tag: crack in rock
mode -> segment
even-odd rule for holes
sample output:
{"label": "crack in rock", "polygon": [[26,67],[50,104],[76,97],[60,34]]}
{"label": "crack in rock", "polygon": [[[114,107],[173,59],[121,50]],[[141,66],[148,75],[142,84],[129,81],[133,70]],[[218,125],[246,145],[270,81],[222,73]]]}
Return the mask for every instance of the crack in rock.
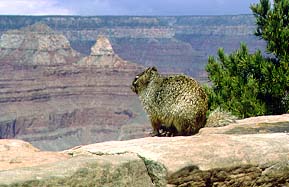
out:
{"label": "crack in rock", "polygon": [[153,184],[157,187],[162,187],[167,186],[167,177],[168,175],[166,167],[162,164],[158,162],[151,160],[148,159],[138,154],[137,154],[139,158],[141,158],[143,161],[147,169],[148,175],[149,175],[151,179]]}

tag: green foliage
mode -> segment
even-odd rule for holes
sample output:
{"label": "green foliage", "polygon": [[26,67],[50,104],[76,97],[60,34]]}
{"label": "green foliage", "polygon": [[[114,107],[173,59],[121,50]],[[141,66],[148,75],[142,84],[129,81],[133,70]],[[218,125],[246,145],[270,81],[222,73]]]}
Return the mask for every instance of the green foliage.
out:
{"label": "green foliage", "polygon": [[213,57],[209,57],[209,62],[206,68],[209,74],[209,78],[213,83],[212,88],[206,88],[209,98],[209,108],[213,110],[218,107],[225,109],[240,117],[247,117],[259,115],[285,113],[288,109],[288,102],[285,98],[287,93],[284,89],[286,78],[282,69],[274,64],[268,59],[262,57],[262,53],[258,51],[253,54],[249,54],[248,49],[245,44],[241,44],[240,49],[229,55],[225,54],[223,49],[219,49],[217,59]]}
{"label": "green foliage", "polygon": [[209,78],[214,84],[211,90],[207,89],[209,92],[209,108],[213,110],[214,109],[220,107],[226,110],[230,111],[235,115],[242,117],[246,117],[258,114],[260,115],[265,114],[265,107],[258,97],[259,88],[254,71],[260,67],[253,63],[253,59],[256,60],[263,61],[262,56],[260,59],[260,51],[250,56],[247,48],[243,43],[240,49],[234,53],[227,55],[225,54],[223,49],[219,49],[218,54],[218,59],[212,58],[214,57],[209,57],[209,62],[206,68],[209,74]]}
{"label": "green foliage", "polygon": [[[274,84],[272,92],[273,92],[275,98],[278,97],[283,97],[280,102],[285,107],[285,111],[289,112],[289,48],[289,0],[275,0],[272,7],[269,0],[260,0],[260,4],[253,4],[250,9],[252,10],[256,19],[257,27],[255,34],[266,41],[267,41],[267,52],[271,53],[275,57],[270,59],[272,65],[273,63],[274,67],[271,73],[272,74],[271,78],[272,84]],[[277,91],[281,89],[283,90],[283,92]]]}
{"label": "green foliage", "polygon": [[212,87],[207,87],[206,90],[209,96],[209,106],[210,110],[220,107],[231,112],[240,117],[248,117],[257,115],[274,114],[279,114],[289,112],[289,34],[289,0],[275,0],[272,7],[269,0],[260,0],[260,4],[253,4],[251,7],[256,19],[257,28],[255,34],[261,38],[267,41],[267,51],[271,57],[263,57],[259,50],[252,54],[249,54],[248,49],[245,44],[241,44],[240,49],[229,55],[225,54],[223,49],[219,49],[218,54],[218,58],[209,57],[206,69],[213,84]]}
{"label": "green foliage", "polygon": [[250,9],[252,10],[256,19],[257,27],[255,34],[261,38],[267,41],[267,50],[278,58],[283,60],[288,59],[289,55],[289,0],[275,0],[272,8],[269,0],[260,0],[260,4],[253,4]]}
{"label": "green foliage", "polygon": [[289,112],[289,34],[289,0],[275,0],[272,7],[269,0],[260,0],[260,3],[251,5],[251,9],[256,19],[257,28],[255,34],[267,42],[267,51],[271,57],[263,57],[259,50],[252,54],[249,54],[247,46],[244,44],[236,51],[229,55],[225,54],[223,49],[219,49],[218,54],[218,58],[210,57],[206,69],[213,84],[211,88],[207,86],[206,90],[209,96],[209,106],[210,110],[220,107],[231,112],[235,115],[242,117],[248,117],[257,115],[274,114],[280,114]]}

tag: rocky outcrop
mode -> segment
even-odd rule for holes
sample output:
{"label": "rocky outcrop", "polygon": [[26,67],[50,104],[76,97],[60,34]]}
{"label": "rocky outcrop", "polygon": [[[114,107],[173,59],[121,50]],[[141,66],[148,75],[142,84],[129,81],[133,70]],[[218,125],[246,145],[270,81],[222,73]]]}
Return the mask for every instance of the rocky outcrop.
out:
{"label": "rocky outcrop", "polygon": [[12,30],[8,31],[1,36],[0,43],[0,61],[7,63],[27,65],[50,65],[72,63],[79,59],[80,54],[71,48],[69,42],[64,35],[55,32],[50,28],[46,25],[42,23],[36,23],[36,24],[26,27],[20,30]]}
{"label": "rocky outcrop", "polygon": [[14,140],[0,140],[0,154],[1,158],[0,165],[0,186],[64,186],[68,187],[73,186],[107,186],[114,187],[114,186],[153,187],[151,180],[146,170],[144,162],[136,154],[130,153],[115,155],[90,156],[84,155],[76,157],[72,157],[65,153],[41,152],[38,151],[29,144],[25,142]]}
{"label": "rocky outcrop", "polygon": [[9,170],[24,167],[31,167],[40,165],[53,163],[65,160],[66,160],[70,157],[67,154],[54,152],[47,152],[41,151],[30,144],[21,140],[11,139],[2,139],[4,140],[0,140],[0,153],[1,157],[0,166],[1,170]]}
{"label": "rocky outcrop", "polygon": [[114,51],[108,38],[104,36],[98,36],[96,43],[93,47],[92,45],[91,52],[91,56],[103,56],[103,57],[107,56],[111,56],[115,55]]}
{"label": "rocky outcrop", "polygon": [[[109,65],[81,65],[67,61],[63,65],[61,60],[57,60],[51,64],[39,65],[31,64],[28,62],[22,65],[13,63],[9,64],[5,60],[0,58],[0,62],[1,66],[0,71],[1,76],[0,81],[0,138],[15,138],[28,141],[37,147],[43,150],[63,150],[78,145],[113,140],[129,139],[131,137],[145,137],[149,125],[143,125],[146,120],[142,115],[143,112],[136,96],[131,92],[130,88],[131,82],[134,78],[143,68],[139,65],[125,61],[117,57],[107,39],[100,39],[100,43],[96,44],[92,51],[93,55],[102,60],[92,62]],[[14,46],[14,51],[21,51],[27,55],[27,46],[34,46],[35,53],[51,50],[58,54],[58,51],[64,48],[70,49],[67,39],[59,40],[64,35],[56,35],[46,25],[38,24],[18,31],[13,31],[17,37],[24,33],[23,37],[28,37],[29,41],[25,39],[21,40],[22,43]],[[0,40],[0,46],[7,46],[6,40]],[[106,57],[110,55],[117,60],[111,61]],[[9,53],[7,58],[12,59],[16,57]],[[45,38],[49,39],[45,44],[40,42]],[[133,130],[130,131],[126,130],[130,124]],[[26,46],[23,52],[21,46]],[[136,123],[134,119],[138,119]]]}
{"label": "rocky outcrop", "polygon": [[130,66],[134,67],[135,65],[123,60],[116,54],[115,54],[111,44],[108,38],[104,36],[99,36],[94,46],[91,47],[91,51],[90,55],[81,59],[78,63],[80,65],[84,65],[88,66],[92,65],[97,67],[116,68],[126,67]]}
{"label": "rocky outcrop", "polygon": [[[60,184],[64,186],[130,186],[134,187],[143,186],[190,186],[199,187],[204,186],[208,187],[217,186],[238,186],[242,187],[253,186],[289,186],[289,137],[288,133],[289,127],[289,114],[279,116],[265,116],[252,119],[239,120],[235,123],[225,127],[213,128],[204,128],[198,135],[187,137],[153,137],[124,141],[113,141],[76,147],[59,153],[51,153],[56,160],[52,161],[49,156],[43,156],[44,160],[50,160],[48,165],[39,162],[28,168],[26,164],[28,158],[24,156],[18,157],[22,152],[21,146],[17,146],[18,153],[10,154],[12,143],[7,144],[6,140],[0,141],[0,156],[6,155],[4,160],[0,160],[0,185],[13,186],[56,186]],[[20,142],[25,147],[24,152],[28,149],[35,149],[26,143]],[[247,132],[246,128],[253,129],[261,129],[261,131],[252,130]],[[32,151],[35,155],[43,153]],[[244,130],[239,130],[241,125]],[[10,169],[5,168],[9,165]]]}

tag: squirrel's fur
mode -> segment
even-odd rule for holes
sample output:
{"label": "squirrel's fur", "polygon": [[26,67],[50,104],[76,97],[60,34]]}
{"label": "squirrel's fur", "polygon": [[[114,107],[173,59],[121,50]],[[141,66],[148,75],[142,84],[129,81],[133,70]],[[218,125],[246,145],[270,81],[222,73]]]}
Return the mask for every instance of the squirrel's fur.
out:
{"label": "squirrel's fur", "polygon": [[219,108],[217,108],[210,112],[207,118],[206,124],[205,127],[220,127],[228,125],[232,123],[235,123],[238,118],[239,117],[235,116],[229,112],[222,109],[218,107]]}
{"label": "squirrel's fur", "polygon": [[150,67],[135,77],[131,87],[132,91],[138,94],[144,108],[150,119],[154,135],[159,135],[161,129],[165,129],[165,131],[169,131],[172,135],[191,135],[197,133],[199,129],[205,126],[206,120],[206,113],[208,109],[208,102],[207,95],[201,85],[196,80],[184,75],[176,75],[166,76],[160,75],[155,67]]}

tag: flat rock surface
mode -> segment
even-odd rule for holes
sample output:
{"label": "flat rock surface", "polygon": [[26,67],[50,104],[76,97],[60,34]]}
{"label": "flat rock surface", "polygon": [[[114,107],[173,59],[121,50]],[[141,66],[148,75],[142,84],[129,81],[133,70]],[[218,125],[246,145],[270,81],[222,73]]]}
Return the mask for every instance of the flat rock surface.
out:
{"label": "flat rock surface", "polygon": [[[161,186],[165,184],[182,185],[203,186],[218,185],[231,186],[232,183],[241,186],[252,185],[252,181],[256,180],[263,184],[269,184],[266,177],[275,180],[273,175],[267,173],[280,173],[279,169],[286,171],[285,178],[289,176],[289,135],[286,131],[289,127],[289,114],[278,116],[266,116],[239,120],[235,123],[225,127],[215,128],[204,128],[198,135],[186,137],[153,137],[124,141],[117,141],[94,144],[83,146],[68,153],[82,153],[86,152],[94,154],[115,154],[127,152],[134,152],[146,160],[149,173],[151,166],[156,177],[151,179],[157,184]],[[225,172],[222,176],[214,175],[220,171]],[[289,185],[288,180],[284,180],[283,184]],[[275,131],[269,129],[273,128],[280,129]],[[254,129],[249,131],[245,129]],[[262,129],[258,132],[256,129]],[[234,178],[236,174],[238,179]],[[240,132],[244,129],[244,133]]]}
{"label": "flat rock surface", "polygon": [[70,187],[73,186],[106,186],[110,187],[119,186],[129,186],[140,187],[144,186],[149,187],[153,185],[149,176],[147,173],[145,165],[142,160],[136,155],[132,153],[128,153],[126,154],[97,156],[99,155],[83,156],[73,157],[69,159],[48,164],[42,164],[35,167],[24,167],[11,170],[0,171],[0,186],[4,185],[9,186],[62,186]]}
{"label": "flat rock surface", "polygon": [[[25,165],[21,167],[6,169],[2,167],[0,173],[0,184],[10,185],[15,184],[31,186],[43,186],[60,184],[64,186],[75,185],[130,186],[249,186],[289,186],[289,134],[285,132],[284,127],[288,128],[289,114],[278,116],[270,116],[239,120],[234,124],[224,127],[202,129],[200,133],[194,136],[182,137],[151,137],[125,141],[112,141],[76,147],[72,149],[52,154],[49,158],[55,158],[50,162],[45,164],[45,159],[32,167]],[[4,148],[10,143],[3,139],[1,158],[9,156]],[[242,127],[246,129],[262,129],[262,131],[247,131],[243,132],[231,130]],[[284,132],[279,131],[265,130],[282,124]],[[28,150],[11,153],[14,157],[34,148],[27,144]],[[26,159],[20,157],[19,162]],[[7,157],[6,162],[10,162]],[[14,177],[23,175],[24,177]]]}
{"label": "flat rock surface", "polygon": [[218,128],[204,128],[200,130],[199,134],[205,135],[206,134],[215,134],[213,133],[220,134],[243,134],[274,133],[279,132],[284,133],[289,132],[289,114],[285,114],[281,115],[263,116],[262,116],[247,118],[246,119],[238,120],[234,123],[224,127]]}
{"label": "flat rock surface", "polygon": [[153,186],[150,178],[146,170],[143,160],[133,153],[128,153],[113,155],[84,155],[72,156],[66,153],[54,152],[42,152],[28,143],[20,140],[5,140],[0,140],[0,186],[4,185],[37,186],[80,186],[101,186],[105,185],[110,187],[117,186]]}
{"label": "flat rock surface", "polygon": [[7,170],[24,167],[28,167],[45,164],[49,164],[68,159],[70,157],[66,154],[55,152],[47,152],[41,151],[30,144],[21,140],[9,139],[3,139],[1,140],[0,141],[0,171],[3,170]]}
{"label": "flat rock surface", "polygon": [[284,154],[289,152],[289,134],[276,133],[274,134],[239,135],[241,136],[221,135],[200,136],[182,137],[176,137],[172,138],[168,137],[155,137],[131,140],[127,141],[118,141],[93,144],[81,147],[82,150],[97,154],[113,154],[127,152],[135,152],[148,159],[159,162],[166,166],[169,175],[189,165],[195,165],[204,170],[223,167],[224,165],[232,167],[241,163],[244,164],[264,164],[270,161],[283,158],[289,159],[289,153],[286,157]]}

